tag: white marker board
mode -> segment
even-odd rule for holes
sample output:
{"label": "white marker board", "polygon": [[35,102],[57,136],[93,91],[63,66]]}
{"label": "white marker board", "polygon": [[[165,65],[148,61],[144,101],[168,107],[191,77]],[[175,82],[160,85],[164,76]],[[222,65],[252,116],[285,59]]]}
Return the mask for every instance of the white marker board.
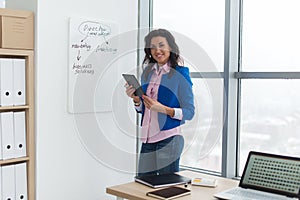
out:
{"label": "white marker board", "polygon": [[68,48],[69,52],[68,67],[68,111],[71,113],[85,113],[96,112],[111,111],[111,105],[113,92],[117,79],[115,75],[117,71],[115,66],[116,62],[114,62],[117,57],[118,51],[118,42],[115,36],[118,34],[118,28],[116,23],[106,21],[85,19],[83,18],[70,18],[69,23],[69,43]]}

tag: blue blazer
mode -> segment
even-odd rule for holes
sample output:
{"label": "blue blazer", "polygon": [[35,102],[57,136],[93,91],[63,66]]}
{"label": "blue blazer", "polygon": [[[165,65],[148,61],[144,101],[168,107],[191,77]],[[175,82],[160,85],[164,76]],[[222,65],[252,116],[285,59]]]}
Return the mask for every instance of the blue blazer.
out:
{"label": "blue blazer", "polygon": [[[174,119],[163,113],[158,113],[158,118],[160,130],[168,130],[179,126],[185,123],[185,120],[190,120],[193,118],[195,109],[194,104],[194,97],[192,89],[192,82],[189,74],[189,70],[187,67],[176,66],[174,71],[173,67],[169,73],[162,75],[161,83],[158,89],[158,102],[166,106],[173,108],[181,108],[183,116],[182,120]],[[145,77],[144,71],[141,77],[141,85],[144,91],[146,91],[153,72],[151,70],[146,80]],[[142,122],[143,120],[143,116],[145,108],[143,103],[142,112],[141,110],[142,116]]]}

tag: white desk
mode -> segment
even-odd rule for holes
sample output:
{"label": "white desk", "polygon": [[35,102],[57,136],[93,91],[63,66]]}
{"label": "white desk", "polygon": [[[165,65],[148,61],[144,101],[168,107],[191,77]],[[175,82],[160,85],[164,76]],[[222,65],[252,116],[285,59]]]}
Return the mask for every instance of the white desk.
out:
{"label": "white desk", "polygon": [[[184,196],[176,199],[181,200],[213,200],[217,199],[213,197],[213,194],[234,187],[238,185],[238,181],[230,179],[223,178],[205,174],[189,171],[183,171],[178,174],[191,178],[199,177],[204,178],[214,178],[218,180],[218,186],[214,188],[198,186],[189,186],[191,189],[191,195]],[[154,190],[154,189],[139,183],[135,182],[131,182],[129,183],[113,186],[106,188],[106,193],[116,196],[116,200],[122,200],[126,199],[133,200],[158,200],[155,198],[146,196],[147,192]]]}

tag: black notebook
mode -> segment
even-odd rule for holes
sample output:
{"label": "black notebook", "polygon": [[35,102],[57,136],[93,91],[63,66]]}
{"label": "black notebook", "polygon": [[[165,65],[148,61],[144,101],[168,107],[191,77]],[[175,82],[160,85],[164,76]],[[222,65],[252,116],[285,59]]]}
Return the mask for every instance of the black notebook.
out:
{"label": "black notebook", "polygon": [[186,195],[191,194],[191,191],[189,189],[185,188],[183,188],[174,186],[172,187],[165,188],[157,190],[156,190],[146,193],[147,196],[155,197],[156,198],[165,200],[169,200],[173,199]]}
{"label": "black notebook", "polygon": [[135,177],[135,181],[146,185],[151,187],[156,188],[168,186],[171,186],[181,184],[186,184],[191,183],[191,179],[174,173],[172,173],[170,174],[151,175],[137,176]]}

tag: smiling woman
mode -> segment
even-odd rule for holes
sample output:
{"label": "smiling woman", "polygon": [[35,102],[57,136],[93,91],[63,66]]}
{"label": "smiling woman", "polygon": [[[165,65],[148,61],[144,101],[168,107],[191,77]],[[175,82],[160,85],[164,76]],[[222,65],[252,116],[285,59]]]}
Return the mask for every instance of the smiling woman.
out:
{"label": "smiling woman", "polygon": [[144,49],[145,55],[143,63],[145,67],[141,79],[141,87],[146,94],[141,97],[135,95],[135,89],[127,83],[126,90],[128,97],[132,98],[135,104],[135,108],[137,112],[142,114],[141,129],[141,139],[142,145],[138,165],[138,175],[153,174],[161,174],[179,172],[179,161],[184,145],[184,141],[181,130],[181,126],[187,120],[191,120],[194,115],[194,97],[192,89],[192,83],[189,74],[189,70],[187,67],[180,65],[181,59],[178,47],[172,34],[168,31],[164,29],[158,29],[150,32],[145,38],[145,47]]}

